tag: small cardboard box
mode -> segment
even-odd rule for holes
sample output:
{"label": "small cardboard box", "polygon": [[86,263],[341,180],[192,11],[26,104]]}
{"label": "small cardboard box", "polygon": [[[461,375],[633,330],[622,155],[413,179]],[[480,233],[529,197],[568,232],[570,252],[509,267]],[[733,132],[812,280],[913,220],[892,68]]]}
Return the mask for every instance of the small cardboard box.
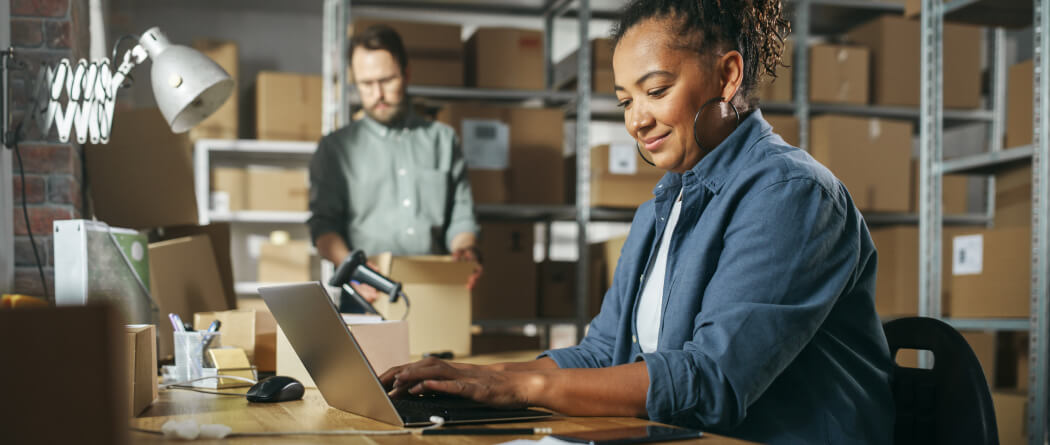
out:
{"label": "small cardboard box", "polygon": [[[918,312],[919,231],[915,225],[907,226],[877,227],[871,229],[870,233],[878,254],[878,270],[876,285],[876,308],[879,315],[885,318],[916,316]],[[951,273],[951,240],[955,234],[963,233],[969,230],[964,228],[945,227],[942,232],[943,239],[942,248],[942,276],[945,284],[942,288],[942,311],[947,313],[950,305],[950,288],[947,284]]]}
{"label": "small cardboard box", "polygon": [[811,64],[809,85],[811,101],[824,103],[867,104],[869,99],[869,51],[864,47],[826,44],[818,44],[811,47],[810,52]]}
{"label": "small cardboard box", "polygon": [[[758,88],[758,96],[761,102],[772,102],[787,103],[793,101],[793,71],[791,67],[793,63],[793,49],[794,45],[793,40],[789,39],[785,41],[785,45],[781,60],[783,65],[778,65],[775,70],[776,77],[768,76],[763,75],[762,79]],[[792,145],[797,145],[797,142]]]}
{"label": "small cardboard box", "polygon": [[210,39],[195,39],[192,44],[193,48],[199,51],[214,61],[227,72],[235,84],[232,95],[209,117],[190,130],[189,137],[193,140],[208,138],[215,139],[238,139],[238,121],[239,117],[238,98],[238,46],[236,42]]}
{"label": "small cardboard box", "polygon": [[452,127],[463,137],[463,123],[467,120],[497,120],[509,126],[509,150],[508,191],[509,203],[557,205],[565,203],[564,140],[564,118],[562,110],[495,107],[469,103],[459,103],[446,106],[438,113],[436,120]]}
{"label": "small cardboard box", "polygon": [[952,273],[950,283],[951,293],[950,316],[961,318],[1029,318],[1031,270],[1030,256],[1031,232],[1029,227],[1004,228],[973,230],[954,237],[952,241],[953,251],[946,261],[952,265]]}
{"label": "small cardboard box", "polygon": [[319,265],[311,253],[311,242],[306,240],[291,240],[278,244],[271,242],[261,243],[258,267],[258,278],[260,282],[274,283],[287,282],[304,282],[313,280],[314,272],[319,270]]}
{"label": "small cardboard box", "polygon": [[115,112],[109,144],[102,146],[90,146],[85,151],[85,165],[90,182],[89,190],[95,216],[111,226],[141,229],[178,225],[197,224],[199,219],[195,193],[191,143],[187,134],[174,134],[157,108]]}
{"label": "small cardboard box", "polygon": [[995,332],[981,331],[963,331],[959,333],[966,339],[968,344],[975,354],[980,364],[990,389],[995,387],[997,363],[997,335]]}
{"label": "small cardboard box", "polygon": [[[384,24],[394,29],[400,36],[407,53],[407,63],[410,75],[409,82],[413,85],[463,86],[464,78],[464,45],[461,39],[462,29],[461,25],[414,22],[367,18],[354,20],[348,30],[348,36],[352,36],[376,24]],[[349,82],[353,82],[352,71]]]}
{"label": "small cardboard box", "polygon": [[[969,176],[951,174],[942,176],[942,198],[943,206],[942,210],[944,215],[952,215],[965,214],[968,210],[968,194]],[[920,192],[919,159],[912,159],[910,168],[911,172],[911,196],[909,204],[909,212],[915,213],[919,212]]]}
{"label": "small cardboard box", "polygon": [[[407,319],[409,335],[409,351],[413,356],[428,352],[451,350],[456,356],[470,356],[471,294],[466,287],[467,280],[477,267],[477,263],[456,261],[448,256],[394,256],[388,252],[371,258],[372,262],[378,266],[378,271],[390,278],[403,284],[403,292],[409,297],[411,307]],[[381,298],[373,305],[389,319],[400,319],[407,309],[403,298],[392,305],[387,298]]]}
{"label": "small cardboard box", "polygon": [[1034,64],[1033,60],[1029,60],[1010,66],[1008,70],[1007,81],[1007,114],[1005,144],[1005,148],[1012,148],[1031,144],[1033,136],[1033,74]]}
{"label": "small cardboard box", "polygon": [[501,89],[524,89],[539,90],[544,89],[544,55],[543,34],[539,31],[508,28],[497,28],[481,27],[466,42],[466,85],[473,87]]}
{"label": "small cardboard box", "polygon": [[1029,344],[1027,332],[1000,332],[997,339],[997,371],[995,383],[995,389],[1011,389],[1025,391],[1029,386]]}
{"label": "small cardboard box", "polygon": [[220,329],[222,346],[236,347],[244,350],[249,360],[254,362],[256,334],[255,330],[257,314],[252,310],[231,310],[229,311],[205,312],[195,313],[193,319],[194,330],[203,331],[207,330],[213,321],[218,320],[221,324]]}
{"label": "small cardboard box", "polygon": [[478,246],[483,262],[483,272],[473,291],[472,302],[473,320],[527,319],[536,317],[537,308],[537,268],[534,258],[535,235],[533,223],[515,223],[494,222],[482,224]]}
{"label": "small cardboard box", "polygon": [[[546,261],[539,264],[539,312],[541,317],[548,318],[574,318],[576,314],[576,294],[577,271],[576,262]],[[591,253],[591,267],[589,271],[589,277],[588,316],[593,317],[599,312],[603,296],[608,287],[605,282],[606,276],[612,274],[612,270],[606,270],[606,262],[604,254],[605,243],[595,243],[590,245]]]}
{"label": "small cardboard box", "polygon": [[653,198],[653,190],[666,172],[639,159],[635,145],[630,143],[614,143],[591,147],[591,205],[599,207],[635,208]]}
{"label": "small cardboard box", "polygon": [[823,115],[811,119],[810,152],[814,159],[828,167],[843,183],[851,195],[857,208],[863,211],[894,212],[908,212],[911,189],[910,161],[911,157],[913,124],[907,121],[835,115]]}
{"label": "small cardboard box", "polygon": [[260,71],[256,79],[255,106],[256,138],[260,140],[290,140],[317,141],[321,136],[322,104],[322,76],[291,73]]}
{"label": "small cardboard box", "polygon": [[[850,43],[867,47],[871,53],[871,95],[873,104],[895,106],[918,106],[920,102],[920,22],[897,15],[884,14],[849,31],[845,38]],[[980,106],[981,92],[981,44],[982,28],[974,26],[954,24],[944,24],[944,42],[943,65],[950,68],[950,74],[943,77],[943,100],[945,108],[976,108]]]}
{"label": "small cardboard box", "polygon": [[1028,400],[1027,393],[1019,391],[993,391],[991,395],[994,406],[1000,445],[1028,445],[1028,430],[1027,426],[1028,412]]}
{"label": "small cardboard box", "polygon": [[256,166],[250,166],[246,171],[247,178],[246,209],[253,210],[288,211],[308,211],[309,189],[308,171],[304,169],[290,169]]}
{"label": "small cardboard box", "polygon": [[763,114],[764,119],[773,127],[774,132],[781,136],[787,143],[795,147],[799,147],[800,129],[798,120],[794,115],[772,114]]}
{"label": "small cardboard box", "polygon": [[246,169],[234,167],[213,167],[210,173],[211,203],[210,207],[213,211],[222,212],[238,211],[247,209],[248,178]]}
{"label": "small cardboard box", "polygon": [[[409,323],[399,320],[391,320],[383,321],[374,316],[353,314],[343,314],[344,320],[377,375],[383,374],[388,368],[410,362],[409,343]],[[308,387],[316,387],[316,384],[308,372],[283,331],[278,327],[276,337],[277,374],[295,378]]]}
{"label": "small cardboard box", "polygon": [[156,242],[192,236],[201,235],[207,236],[211,244],[213,256],[217,266],[225,296],[226,307],[231,308],[236,307],[239,302],[235,293],[230,250],[231,242],[231,231],[229,223],[212,223],[205,226],[193,225],[165,227],[155,231],[151,232],[150,242]]}
{"label": "small cardboard box", "polygon": [[157,377],[156,331],[154,325],[127,325],[125,332],[126,343],[128,354],[128,379],[129,413],[132,417],[140,414],[152,404],[159,397]]}
{"label": "small cardboard box", "polygon": [[253,361],[258,371],[263,372],[274,372],[276,368],[276,338],[277,324],[275,319],[263,300],[259,298],[243,298],[238,300],[238,309],[254,311],[256,316],[255,325],[255,345]]}
{"label": "small cardboard box", "polygon": [[995,227],[999,228],[1010,227],[1030,227],[1032,222],[1032,170],[1030,165],[1020,166],[997,172],[995,179]]}
{"label": "small cardboard box", "polygon": [[0,311],[0,356],[5,362],[0,368],[0,381],[6,382],[0,412],[3,427],[0,431],[0,441],[6,444],[65,444],[69,443],[128,444],[129,395],[125,393],[128,389],[127,345],[122,321],[117,311],[105,305],[12,309]]}
{"label": "small cardboard box", "polygon": [[[611,38],[597,38],[590,41],[591,71],[591,84],[593,93],[615,94],[612,64],[613,46]],[[578,72],[579,49],[568,55],[556,64],[554,68],[554,84],[555,88],[563,90],[571,89],[575,91]]]}
{"label": "small cardboard box", "polygon": [[[210,239],[207,235],[196,235],[153,243],[149,244],[151,292],[159,308],[158,314],[176,313],[184,320],[191,320],[195,312],[221,311],[233,308],[228,302]],[[172,325],[168,323],[160,323],[157,327],[159,335],[158,357],[162,360],[170,358],[174,352]]]}

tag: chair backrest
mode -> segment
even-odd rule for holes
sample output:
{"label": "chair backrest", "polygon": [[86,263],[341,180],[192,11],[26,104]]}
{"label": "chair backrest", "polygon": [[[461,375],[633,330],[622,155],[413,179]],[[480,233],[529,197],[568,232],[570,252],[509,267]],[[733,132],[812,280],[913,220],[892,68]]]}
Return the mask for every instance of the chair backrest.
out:
{"label": "chair backrest", "polygon": [[922,317],[910,317],[889,321],[883,326],[893,358],[899,349],[930,350],[934,356],[932,369],[907,368],[894,364],[893,390],[896,406],[895,445],[928,444],[998,444],[998,435],[993,405],[988,385],[979,362],[963,336],[949,325],[937,319]]}

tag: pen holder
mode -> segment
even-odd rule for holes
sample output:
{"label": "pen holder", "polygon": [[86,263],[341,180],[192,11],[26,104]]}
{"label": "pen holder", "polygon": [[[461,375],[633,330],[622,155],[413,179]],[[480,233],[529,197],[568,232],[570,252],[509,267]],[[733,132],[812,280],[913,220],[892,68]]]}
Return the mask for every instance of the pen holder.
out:
{"label": "pen holder", "polygon": [[175,372],[175,376],[178,381],[184,382],[204,376],[203,369],[210,366],[206,358],[207,350],[221,346],[221,333],[217,332],[197,331],[187,331],[185,332],[174,332]]}

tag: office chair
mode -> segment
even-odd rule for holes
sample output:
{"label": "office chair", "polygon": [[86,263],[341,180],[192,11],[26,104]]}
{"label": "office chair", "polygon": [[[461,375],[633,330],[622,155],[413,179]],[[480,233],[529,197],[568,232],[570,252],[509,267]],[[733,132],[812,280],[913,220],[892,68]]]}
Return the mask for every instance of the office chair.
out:
{"label": "office chair", "polygon": [[910,317],[889,321],[883,326],[893,358],[899,349],[927,350],[933,352],[933,369],[907,368],[894,364],[892,386],[896,409],[894,440],[895,445],[930,444],[967,444],[998,445],[998,434],[994,410],[988,385],[979,362],[966,340],[951,326],[937,319],[922,317]]}

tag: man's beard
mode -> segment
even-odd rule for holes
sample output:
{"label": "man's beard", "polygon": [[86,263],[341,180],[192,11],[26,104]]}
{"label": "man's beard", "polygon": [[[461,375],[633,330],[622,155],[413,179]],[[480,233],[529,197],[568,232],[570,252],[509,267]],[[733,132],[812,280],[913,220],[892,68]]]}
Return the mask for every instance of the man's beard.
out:
{"label": "man's beard", "polygon": [[[372,119],[384,125],[391,125],[399,122],[404,118],[406,107],[403,101],[398,104],[392,104],[388,102],[381,102],[374,105],[370,108],[368,107],[364,108],[365,113]],[[381,103],[385,104],[389,106],[388,110],[392,109],[392,113],[389,113],[384,116],[379,116],[373,111],[374,107]]]}

